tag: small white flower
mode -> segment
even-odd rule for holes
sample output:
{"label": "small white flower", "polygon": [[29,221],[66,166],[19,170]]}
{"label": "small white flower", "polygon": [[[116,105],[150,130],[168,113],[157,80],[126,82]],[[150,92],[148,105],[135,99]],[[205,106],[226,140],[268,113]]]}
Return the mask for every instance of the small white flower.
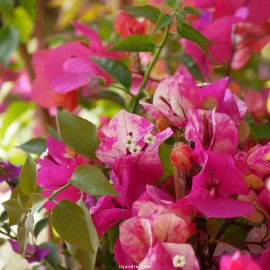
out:
{"label": "small white flower", "polygon": [[49,150],[47,147],[46,151],[41,154],[40,159],[42,159],[43,160],[45,156],[48,156]]}
{"label": "small white flower", "polygon": [[184,267],[185,263],[186,265],[186,260],[184,256],[176,255],[175,257],[174,255],[173,262],[174,267]]}
{"label": "small white flower", "polygon": [[149,132],[146,136],[145,134],[144,141],[149,145],[154,145],[156,141],[157,138],[150,133]]}
{"label": "small white flower", "polygon": [[41,165],[40,164],[36,164],[36,168],[38,172],[41,168]]}
{"label": "small white flower", "polygon": [[130,152],[133,153],[137,153],[141,151],[141,147],[137,145],[132,145],[129,149]]}
{"label": "small white flower", "polygon": [[136,141],[132,136],[127,136],[123,141],[126,148],[130,148],[135,145]]}

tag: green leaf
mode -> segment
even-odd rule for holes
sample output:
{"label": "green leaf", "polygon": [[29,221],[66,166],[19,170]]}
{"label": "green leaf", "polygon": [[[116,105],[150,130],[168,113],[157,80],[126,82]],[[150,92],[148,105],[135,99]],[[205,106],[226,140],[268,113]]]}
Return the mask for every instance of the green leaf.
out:
{"label": "green leaf", "polygon": [[157,20],[161,13],[159,9],[153,6],[145,5],[141,6],[137,6],[135,7],[123,6],[127,9],[140,16],[147,18],[151,20]]}
{"label": "green leaf", "polygon": [[81,190],[89,194],[100,196],[102,195],[121,196],[121,195],[117,193],[106,177],[102,172],[101,170],[96,167],[92,165],[86,164],[84,164],[77,167],[72,176],[70,180],[69,178],[69,183]]}
{"label": "green leaf", "polygon": [[[2,125],[0,129],[0,137],[3,139],[5,135],[5,133],[8,127],[16,120],[25,112],[32,107],[33,107],[33,104],[20,101],[15,101],[14,103],[13,101],[6,111],[4,115]],[[1,41],[0,50],[0,62],[1,60],[1,48],[2,44],[1,33],[1,29],[0,31],[0,37]]]}
{"label": "green leaf", "polygon": [[107,50],[106,49],[107,52],[114,51],[118,51],[137,52],[154,52],[155,48],[154,40],[152,36],[148,35],[144,35],[134,34],[123,39],[115,45]]}
{"label": "green leaf", "polygon": [[42,138],[35,138],[21,145],[17,146],[16,147],[21,149],[28,153],[36,154],[40,155],[44,152],[45,152],[47,148],[46,144],[46,140]]}
{"label": "green leaf", "polygon": [[12,0],[0,0],[0,12],[3,13],[9,14],[12,13],[13,8],[14,4],[14,1]]}
{"label": "green leaf", "polygon": [[61,141],[62,140],[61,137],[51,126],[47,125],[49,132],[49,133],[52,137],[58,141]]}
{"label": "green leaf", "polygon": [[211,237],[215,237],[218,232],[219,228],[215,221],[213,219],[209,218],[208,217],[207,224],[207,229],[208,233]]}
{"label": "green leaf", "polygon": [[219,242],[228,244],[236,248],[241,250],[245,250],[249,251],[249,249],[247,245],[244,240],[237,235],[232,233],[228,233],[220,239]]}
{"label": "green leaf", "polygon": [[213,43],[204,36],[197,30],[191,26],[183,22],[181,26],[181,30],[178,26],[177,28],[177,32],[184,38],[188,40],[190,40],[196,43],[210,44],[211,45],[215,46]]}
{"label": "green leaf", "polygon": [[25,9],[33,21],[37,20],[36,19],[36,8],[37,0],[18,0],[20,1],[20,5]]}
{"label": "green leaf", "polygon": [[80,117],[74,115],[68,112],[62,111],[58,111],[58,119],[62,137],[65,143],[75,151],[78,153],[91,159],[96,159],[95,152],[100,143],[97,136],[97,130],[94,124]]}
{"label": "green leaf", "polygon": [[182,14],[178,12],[177,14],[176,12],[175,18],[176,16],[176,20],[180,28],[181,28],[182,23],[184,19],[184,18],[183,14]]}
{"label": "green leaf", "polygon": [[208,49],[207,45],[202,43],[197,43],[197,44],[204,52],[210,59],[217,63],[217,61],[213,58]]}
{"label": "green leaf", "polygon": [[10,58],[11,54],[18,46],[20,37],[18,29],[14,26],[13,26],[6,28],[2,28],[0,31],[0,41],[1,39],[0,48],[0,61],[3,65],[7,65]]}
{"label": "green leaf", "polygon": [[58,269],[59,257],[59,247],[55,244],[51,242],[45,242],[37,246],[42,249],[51,249],[50,253],[47,254],[44,258],[49,265],[54,269],[56,270]]}
{"label": "green leaf", "polygon": [[207,229],[207,224],[204,222],[200,220],[197,220],[196,222],[196,226],[197,230],[199,230],[207,233],[208,232]]}
{"label": "green leaf", "polygon": [[154,33],[160,29],[170,24],[172,20],[172,15],[165,13],[164,13],[160,15],[157,21],[156,26],[154,32]]}
{"label": "green leaf", "polygon": [[164,172],[163,176],[159,179],[159,182],[164,180],[171,175],[175,174],[174,173],[173,170],[173,166],[170,160],[170,157],[173,147],[172,145],[161,144],[159,147],[159,155],[162,165]]}
{"label": "green leaf", "polygon": [[108,230],[108,235],[110,243],[110,250],[112,253],[114,245],[119,236],[119,226],[121,222],[118,222],[118,223],[114,225],[114,226],[109,229]]}
{"label": "green leaf", "polygon": [[116,59],[110,58],[103,58],[91,57],[92,60],[97,64],[105,71],[108,73],[112,74],[126,89],[129,89],[131,85],[132,79],[131,73],[124,63]]}
{"label": "green leaf", "polygon": [[79,205],[84,212],[89,232],[91,236],[91,243],[95,254],[92,254],[82,249],[80,249],[71,245],[67,243],[67,248],[69,252],[80,264],[84,269],[89,270],[93,270],[95,266],[96,256],[96,255],[98,248],[99,240],[98,235],[94,226],[92,222],[90,212],[89,214],[89,209],[87,208],[82,200],[79,200],[77,204]]}
{"label": "green leaf", "polygon": [[57,204],[54,208],[52,214],[52,224],[57,233],[62,237],[64,241],[76,247],[87,251],[95,255],[91,242],[91,235],[88,230],[87,223],[84,212],[78,205],[70,201],[64,199]]}
{"label": "green leaf", "polygon": [[270,42],[262,48],[261,53],[262,51],[262,56],[266,58],[270,59]]}
{"label": "green leaf", "polygon": [[32,233],[33,236],[34,234],[34,230],[33,232],[34,224],[34,217],[32,213],[29,213],[26,219],[25,224],[25,228]]}
{"label": "green leaf", "polygon": [[176,53],[176,56],[181,60],[183,64],[192,75],[198,79],[202,81],[204,81],[204,79],[200,71],[200,70],[195,62],[191,56],[183,52],[178,52],[180,53]]}
{"label": "green leaf", "polygon": [[24,211],[24,208],[22,208],[18,201],[19,200],[13,199],[9,199],[11,200],[8,200],[3,203],[2,204],[5,210],[14,217],[20,217]]}
{"label": "green leaf", "polygon": [[[254,130],[258,137],[258,139],[269,139],[270,137],[270,132],[269,134],[270,126],[270,121],[267,121],[269,122],[259,125],[257,125],[253,123],[250,123],[250,127]],[[250,132],[252,132],[251,129],[250,130]],[[253,134],[252,134],[253,136],[255,135]]]}
{"label": "green leaf", "polygon": [[7,211],[3,211],[0,216],[0,222],[2,223],[9,218],[8,217]]}
{"label": "green leaf", "polygon": [[17,239],[18,241],[19,246],[22,256],[23,259],[24,255],[24,254],[27,242],[29,232],[26,228],[25,226],[26,216],[22,216],[18,221]]}
{"label": "green leaf", "polygon": [[165,0],[168,5],[172,8],[175,7],[175,1],[173,0]]}
{"label": "green leaf", "polygon": [[43,196],[42,195],[37,193],[33,193],[32,195],[31,193],[32,210],[31,211],[33,214],[38,212],[41,207],[48,201],[48,198]]}
{"label": "green leaf", "polygon": [[18,224],[18,219],[19,221],[20,217],[21,216],[15,217],[8,213],[9,221],[9,222],[8,226],[10,227]]}
{"label": "green leaf", "polygon": [[27,158],[21,170],[20,178],[20,182],[21,188],[24,194],[29,196],[33,193],[38,193],[43,191],[43,189],[39,186],[37,184],[37,177],[36,164],[32,158],[31,155],[28,154]]}
{"label": "green leaf", "polygon": [[37,237],[42,230],[46,227],[50,220],[50,217],[42,219],[36,223],[34,230],[34,236]]}
{"label": "green leaf", "polygon": [[20,184],[16,186],[12,193],[10,198],[13,199],[17,200],[19,195],[20,199],[20,200],[22,204],[22,205],[24,209],[27,205],[29,201],[30,197],[24,194],[22,190],[21,186]]}
{"label": "green leaf", "polygon": [[203,13],[202,13],[198,10],[195,8],[191,6],[187,6],[182,9],[184,10],[179,11],[185,14],[189,14],[196,15],[205,14]]}
{"label": "green leaf", "polygon": [[66,243],[66,244],[68,251],[76,260],[85,270],[94,270],[96,259],[96,255],[88,252],[86,250],[80,249],[71,245],[68,243]]}
{"label": "green leaf", "polygon": [[0,238],[0,247],[6,243],[7,239]]}
{"label": "green leaf", "polygon": [[22,43],[26,43],[28,40],[32,32],[32,28],[33,24],[32,25],[32,20],[26,11],[23,7],[19,6],[13,10],[13,12],[12,16],[7,17],[6,20],[7,25],[12,26],[14,25],[19,30],[20,36],[20,40]]}
{"label": "green leaf", "polygon": [[118,104],[123,108],[125,108],[125,102],[123,98],[119,95],[118,94],[107,90],[108,91],[103,92],[100,92],[96,94],[91,95],[91,100],[94,99],[104,99],[112,101]]}

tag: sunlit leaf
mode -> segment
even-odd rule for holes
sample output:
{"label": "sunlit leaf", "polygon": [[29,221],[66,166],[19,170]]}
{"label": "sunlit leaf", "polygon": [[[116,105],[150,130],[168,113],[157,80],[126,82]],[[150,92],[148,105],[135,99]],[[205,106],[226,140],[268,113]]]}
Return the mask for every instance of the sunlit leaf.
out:
{"label": "sunlit leaf", "polygon": [[[3,119],[2,125],[0,128],[0,135],[2,139],[4,138],[7,128],[25,112],[32,107],[33,107],[33,104],[20,101],[15,101],[14,103],[13,101],[5,112]],[[1,60],[1,53],[2,45],[4,46],[2,42],[1,35],[1,29],[0,31],[0,38],[1,42],[0,47],[0,62]],[[5,46],[10,46],[6,44]]]}
{"label": "sunlit leaf", "polygon": [[61,200],[54,208],[52,214],[52,224],[57,233],[62,237],[64,241],[76,247],[87,251],[95,255],[91,242],[91,235],[88,230],[87,223],[84,212],[81,207],[74,203],[70,201],[66,200]]}
{"label": "sunlit leaf", "polygon": [[153,6],[145,5],[143,6],[134,6],[136,7],[123,6],[127,9],[140,16],[147,18],[151,20],[157,20],[161,13],[159,9]]}
{"label": "sunlit leaf", "polygon": [[62,111],[58,111],[58,119],[62,137],[65,143],[75,151],[80,154],[88,157],[93,159],[97,159],[95,155],[95,152],[100,143],[97,136],[97,130],[94,124],[80,117],[74,115],[68,112]]}
{"label": "sunlit leaf", "polygon": [[134,34],[123,39],[115,45],[106,51],[109,51],[107,52],[114,51],[118,51],[137,52],[154,52],[155,48],[154,40],[152,36],[148,35],[144,35]]}
{"label": "sunlit leaf", "polygon": [[43,189],[39,186],[37,184],[37,173],[36,164],[32,158],[31,155],[28,154],[27,158],[21,170],[20,181],[21,188],[24,194],[28,195],[29,196],[33,193],[37,193],[42,192]]}
{"label": "sunlit leaf", "polygon": [[15,8],[13,12],[12,16],[7,17],[6,22],[8,23],[6,24],[10,26],[14,25],[19,30],[20,36],[20,40],[22,43],[26,43],[28,40],[32,32],[32,20],[29,15],[23,7],[19,6],[20,7]]}
{"label": "sunlit leaf", "polygon": [[270,59],[270,42],[262,48],[261,53],[262,51],[262,56],[266,58]]}
{"label": "sunlit leaf", "polygon": [[37,0],[19,0],[20,4],[27,12],[33,21],[35,21],[36,17],[36,10]]}

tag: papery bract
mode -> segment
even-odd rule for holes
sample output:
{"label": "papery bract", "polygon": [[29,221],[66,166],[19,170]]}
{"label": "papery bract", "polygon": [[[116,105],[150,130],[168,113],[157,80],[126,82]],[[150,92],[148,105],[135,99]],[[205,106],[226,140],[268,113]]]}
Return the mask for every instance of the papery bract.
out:
{"label": "papery bract", "polygon": [[220,265],[220,269],[223,270],[263,270],[258,263],[255,262],[250,255],[245,256],[241,256],[240,252],[238,250],[232,257],[225,255],[221,257]]}
{"label": "papery bract", "polygon": [[157,243],[151,250],[148,254],[146,258],[140,263],[139,267],[144,268],[149,267],[150,265],[151,269],[162,270],[169,270],[174,269],[175,265],[173,263],[173,258],[178,255],[183,256],[185,260],[184,266],[180,269],[187,270],[199,270],[199,265],[193,250],[192,246],[188,244],[165,243]]}
{"label": "papery bract", "polygon": [[201,172],[197,176],[193,177],[193,186],[190,195],[185,198],[193,204],[203,213],[208,217],[217,217],[224,218],[240,216],[252,213],[254,209],[252,204],[238,201],[228,198],[235,194],[248,194],[248,191],[244,182],[236,170],[231,156],[212,152],[206,152],[203,154],[204,158],[204,166]]}
{"label": "papery bract", "polygon": [[20,174],[21,168],[18,167],[13,165],[7,160],[5,161],[0,162],[0,183],[6,180],[9,181],[10,181],[16,177],[18,177]]}
{"label": "papery bract", "polygon": [[[28,263],[39,262],[48,254],[50,253],[51,249],[41,249],[35,246],[28,244],[27,243],[25,250],[25,257],[24,257],[27,261]],[[13,240],[10,239],[8,240],[14,252],[21,254],[18,242],[13,241]]]}
{"label": "papery bract", "polygon": [[116,32],[118,33],[124,38],[131,35],[136,34],[141,34],[141,35],[145,34],[147,27],[147,19],[145,19],[141,22],[138,21],[134,19],[126,14],[122,12],[120,13],[119,13],[115,20],[113,25]]}
{"label": "papery bract", "polygon": [[96,206],[91,208],[90,211],[93,223],[94,223],[95,227],[97,231],[100,238],[104,232],[108,229],[114,226],[119,220],[124,219],[128,219],[132,217],[132,212],[126,209],[125,201],[123,197],[124,194],[121,186],[117,185],[113,187],[117,190],[118,193],[122,195],[122,197],[108,196],[102,196],[97,203]]}

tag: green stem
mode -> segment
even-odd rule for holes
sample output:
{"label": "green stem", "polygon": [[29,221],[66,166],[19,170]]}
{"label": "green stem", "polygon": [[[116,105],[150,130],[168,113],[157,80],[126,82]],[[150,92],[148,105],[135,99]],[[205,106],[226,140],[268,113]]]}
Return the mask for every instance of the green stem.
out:
{"label": "green stem", "polygon": [[10,235],[2,231],[0,231],[0,233],[5,235],[12,239],[17,241],[17,238]]}
{"label": "green stem", "polygon": [[67,188],[71,186],[71,184],[69,183],[59,189],[53,192],[53,193],[49,198],[48,196],[48,200],[49,200],[53,201],[54,197],[60,193],[62,191]]}
{"label": "green stem", "polygon": [[[216,236],[214,240],[215,242],[215,240],[219,240],[223,235],[227,228],[234,222],[234,218],[227,218],[229,219],[225,219],[216,235]],[[218,243],[213,243],[212,246],[211,253],[210,255],[209,253],[211,260],[213,256]]]}
{"label": "green stem", "polygon": [[148,68],[147,72],[146,72],[141,85],[138,93],[137,96],[134,97],[132,106],[131,111],[133,113],[135,113],[137,106],[141,97],[146,84],[152,70],[167,40],[169,33],[170,25],[172,24],[169,24],[166,29],[166,31],[164,36],[159,46],[157,46],[158,48],[154,57]]}
{"label": "green stem", "polygon": [[112,84],[110,85],[106,85],[106,86],[118,89],[126,93],[132,97],[136,97],[126,89],[121,87],[117,85]]}

